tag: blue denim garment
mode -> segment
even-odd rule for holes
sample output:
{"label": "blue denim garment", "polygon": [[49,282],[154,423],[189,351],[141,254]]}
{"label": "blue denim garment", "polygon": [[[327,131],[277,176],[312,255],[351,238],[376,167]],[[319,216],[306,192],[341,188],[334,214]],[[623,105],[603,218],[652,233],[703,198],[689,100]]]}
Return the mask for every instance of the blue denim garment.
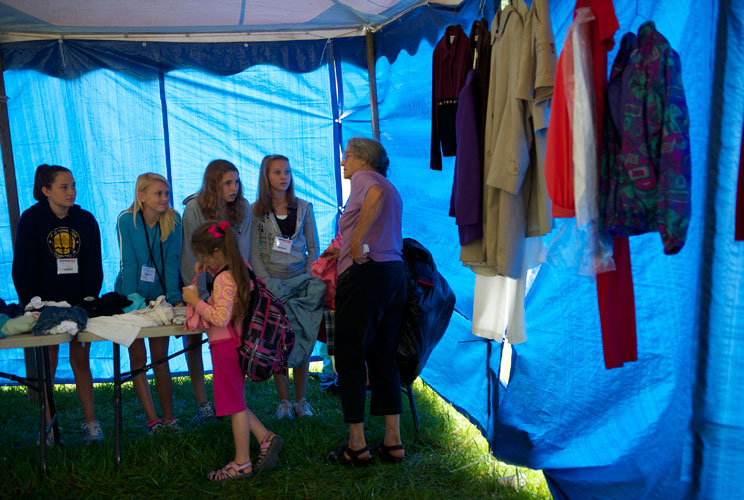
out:
{"label": "blue denim garment", "polygon": [[32,328],[32,334],[37,336],[46,334],[53,328],[58,325],[63,321],[74,321],[77,323],[79,332],[83,330],[87,324],[88,316],[86,311],[79,307],[66,307],[46,306],[42,311],[36,323]]}

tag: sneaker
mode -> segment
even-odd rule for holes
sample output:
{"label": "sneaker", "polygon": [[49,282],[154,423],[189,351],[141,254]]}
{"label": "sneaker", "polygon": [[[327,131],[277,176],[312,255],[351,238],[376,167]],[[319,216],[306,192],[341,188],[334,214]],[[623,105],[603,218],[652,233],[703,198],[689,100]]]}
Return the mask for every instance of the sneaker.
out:
{"label": "sneaker", "polygon": [[292,420],[294,417],[293,412],[293,408],[291,404],[288,400],[282,400],[279,404],[276,413],[276,418],[280,420],[283,419],[287,419]]}
{"label": "sneaker", "polygon": [[163,430],[164,426],[163,420],[161,418],[157,418],[156,420],[150,421],[146,423],[146,431],[149,436],[153,436]]}
{"label": "sneaker", "polygon": [[[51,447],[55,445],[54,435],[53,430],[49,430],[46,437],[46,445],[47,447]],[[35,445],[40,446],[40,438],[41,434],[40,431],[37,435],[37,440]],[[59,443],[60,445],[64,445],[64,443],[60,437],[60,441]],[[59,430],[60,432],[60,436],[61,436],[62,431],[61,427]]]}
{"label": "sneaker", "polygon": [[303,398],[294,404],[292,410],[293,416],[297,418],[309,417],[313,416],[313,410],[310,404],[305,400],[307,399]]}
{"label": "sneaker", "polygon": [[81,424],[81,428],[84,430],[85,434],[84,438],[86,446],[94,442],[102,441],[104,437],[100,424],[96,419],[88,423]]}
{"label": "sneaker", "polygon": [[216,415],[213,404],[208,401],[199,405],[197,413],[191,421],[191,425],[200,425],[216,421]]}
{"label": "sneaker", "polygon": [[176,418],[170,418],[164,422],[164,429],[168,430],[172,432],[180,432],[181,430],[180,426]]}

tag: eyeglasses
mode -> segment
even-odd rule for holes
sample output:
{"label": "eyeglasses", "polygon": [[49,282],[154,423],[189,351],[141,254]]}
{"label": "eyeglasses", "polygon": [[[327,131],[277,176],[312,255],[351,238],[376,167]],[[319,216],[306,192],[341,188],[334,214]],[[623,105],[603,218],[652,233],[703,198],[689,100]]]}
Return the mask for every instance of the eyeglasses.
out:
{"label": "eyeglasses", "polygon": [[348,157],[355,156],[359,157],[358,156],[358,155],[354,153],[350,153],[344,152],[342,156],[342,161],[345,162],[346,162]]}

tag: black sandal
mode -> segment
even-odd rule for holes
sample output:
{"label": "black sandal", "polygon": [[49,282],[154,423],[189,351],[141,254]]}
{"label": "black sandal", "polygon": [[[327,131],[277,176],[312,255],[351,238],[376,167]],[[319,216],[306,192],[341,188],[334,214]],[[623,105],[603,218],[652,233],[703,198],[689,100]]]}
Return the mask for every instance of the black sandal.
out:
{"label": "black sandal", "polygon": [[[329,453],[326,457],[326,461],[335,464],[362,466],[369,466],[374,464],[375,458],[368,446],[358,450],[349,449],[348,442],[334,451]],[[360,455],[368,451],[370,454],[369,458],[361,458]]]}
{"label": "black sandal", "polygon": [[401,457],[396,456],[391,454],[391,451],[400,450],[404,450],[403,444],[389,446],[385,445],[384,441],[380,441],[377,445],[373,447],[373,451],[382,461],[390,463],[400,463],[404,461],[405,455]]}

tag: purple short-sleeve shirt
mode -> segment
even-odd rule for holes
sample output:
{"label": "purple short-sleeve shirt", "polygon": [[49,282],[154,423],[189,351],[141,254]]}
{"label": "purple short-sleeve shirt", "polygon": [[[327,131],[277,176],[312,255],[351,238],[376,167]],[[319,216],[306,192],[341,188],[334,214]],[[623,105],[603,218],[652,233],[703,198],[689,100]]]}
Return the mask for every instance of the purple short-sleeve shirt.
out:
{"label": "purple short-sleeve shirt", "polygon": [[379,215],[370,228],[362,243],[369,245],[369,252],[366,257],[376,262],[397,261],[402,260],[402,202],[399,194],[395,187],[383,176],[375,171],[363,170],[354,173],[351,179],[351,192],[343,213],[339,220],[339,226],[342,237],[342,245],[338,269],[339,276],[354,263],[349,255],[352,234],[358,222],[363,202],[371,185],[379,185],[383,190],[383,205]]}

